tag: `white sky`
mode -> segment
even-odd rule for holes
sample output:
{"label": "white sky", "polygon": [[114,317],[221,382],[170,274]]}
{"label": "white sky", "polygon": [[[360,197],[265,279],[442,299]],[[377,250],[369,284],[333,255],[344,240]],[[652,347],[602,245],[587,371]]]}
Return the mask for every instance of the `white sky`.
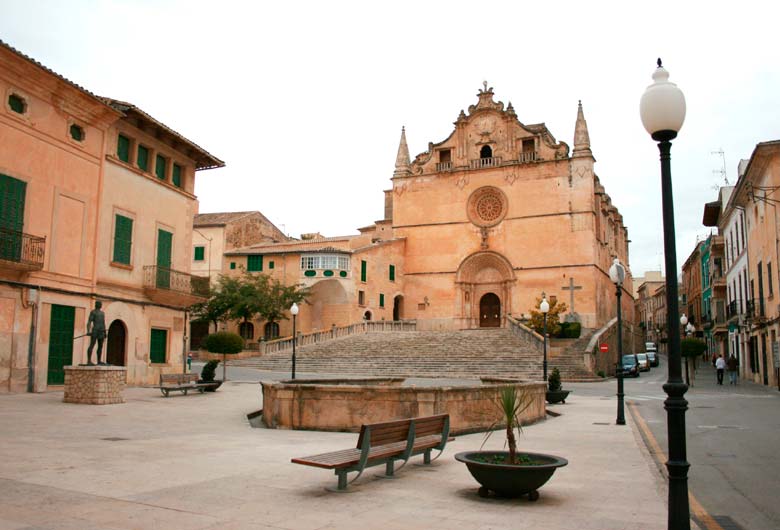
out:
{"label": "white sky", "polygon": [[641,126],[637,105],[659,57],[687,98],[687,120],[672,148],[678,269],[699,236],[709,232],[701,223],[704,202],[716,200],[722,159],[711,152],[724,149],[728,180],[734,184],[738,160],[750,157],[756,143],[780,138],[780,42],[777,27],[780,5],[770,1],[712,2],[580,2],[336,1],[261,2],[170,0],[0,0],[0,38],[91,92],[132,102],[227,163],[224,169],[199,172],[196,183],[201,212],[259,210],[289,235],[318,231],[327,236],[348,234],[383,217],[383,190],[389,188],[402,125],[406,126],[411,157],[449,136],[460,110],[472,105],[484,79],[495,89],[495,100],[512,101],[521,123],[545,122],[556,139],[572,145],[578,99],[582,100],[597,172],[630,231],[630,267],[636,276],[663,264],[659,160],[657,147]]}

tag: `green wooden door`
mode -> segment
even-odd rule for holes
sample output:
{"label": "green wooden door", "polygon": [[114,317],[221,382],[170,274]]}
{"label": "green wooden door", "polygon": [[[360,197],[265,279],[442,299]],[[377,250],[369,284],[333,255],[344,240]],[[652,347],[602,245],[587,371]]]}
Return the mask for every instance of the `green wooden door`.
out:
{"label": "green wooden door", "polygon": [[58,385],[64,384],[64,367],[72,364],[74,333],[75,308],[70,306],[52,305],[51,311],[49,345],[47,384]]}
{"label": "green wooden door", "polygon": [[170,288],[171,274],[170,268],[171,266],[172,239],[172,233],[166,231],[158,228],[157,263],[157,271],[156,286],[159,288]]}
{"label": "green wooden door", "polygon": [[18,262],[21,258],[22,248],[22,236],[26,190],[26,183],[22,181],[0,173],[0,259]]}

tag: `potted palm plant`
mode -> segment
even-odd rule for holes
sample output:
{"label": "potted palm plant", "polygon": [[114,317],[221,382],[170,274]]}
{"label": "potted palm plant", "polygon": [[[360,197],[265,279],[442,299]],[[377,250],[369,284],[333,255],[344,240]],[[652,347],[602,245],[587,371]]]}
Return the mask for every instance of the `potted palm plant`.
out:
{"label": "potted palm plant", "polygon": [[[539,497],[538,489],[548,481],[557,468],[569,464],[566,459],[551,455],[517,451],[517,438],[514,433],[516,428],[518,437],[522,434],[519,415],[532,404],[532,396],[514,384],[500,388],[497,403],[501,413],[501,422],[505,423],[507,450],[491,451],[483,450],[457,453],[454,458],[466,464],[469,471],[481,486],[478,491],[480,496],[487,497],[492,492],[501,497],[518,497],[527,494],[531,501],[536,501]],[[482,447],[493,432],[491,428],[486,436]]]}
{"label": "potted palm plant", "polygon": [[556,366],[548,376],[548,389],[546,393],[546,401],[551,404],[559,403],[560,402],[565,404],[565,400],[571,391],[562,389],[561,378],[558,368]]}

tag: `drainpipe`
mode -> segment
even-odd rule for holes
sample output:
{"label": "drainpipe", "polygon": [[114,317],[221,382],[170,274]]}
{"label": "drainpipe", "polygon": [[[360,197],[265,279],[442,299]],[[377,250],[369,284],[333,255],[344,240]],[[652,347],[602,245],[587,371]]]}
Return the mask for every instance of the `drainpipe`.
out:
{"label": "drainpipe", "polygon": [[183,343],[182,357],[183,367],[183,373],[187,373],[187,367],[188,349],[187,344],[188,340],[187,331],[188,312],[185,308],[184,313]]}
{"label": "drainpipe", "polygon": [[29,288],[27,296],[28,302],[32,309],[32,315],[30,329],[28,351],[28,369],[27,392],[31,393],[34,392],[35,358],[36,331],[37,313],[38,290]]}

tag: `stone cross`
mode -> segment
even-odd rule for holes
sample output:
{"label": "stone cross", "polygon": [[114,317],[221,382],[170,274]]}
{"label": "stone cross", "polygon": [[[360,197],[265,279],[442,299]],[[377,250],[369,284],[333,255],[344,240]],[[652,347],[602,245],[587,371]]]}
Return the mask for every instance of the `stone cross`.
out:
{"label": "stone cross", "polygon": [[563,286],[562,289],[570,291],[570,308],[569,315],[575,315],[574,306],[574,290],[581,290],[583,286],[575,286],[573,277],[570,277],[570,281],[569,286]]}

